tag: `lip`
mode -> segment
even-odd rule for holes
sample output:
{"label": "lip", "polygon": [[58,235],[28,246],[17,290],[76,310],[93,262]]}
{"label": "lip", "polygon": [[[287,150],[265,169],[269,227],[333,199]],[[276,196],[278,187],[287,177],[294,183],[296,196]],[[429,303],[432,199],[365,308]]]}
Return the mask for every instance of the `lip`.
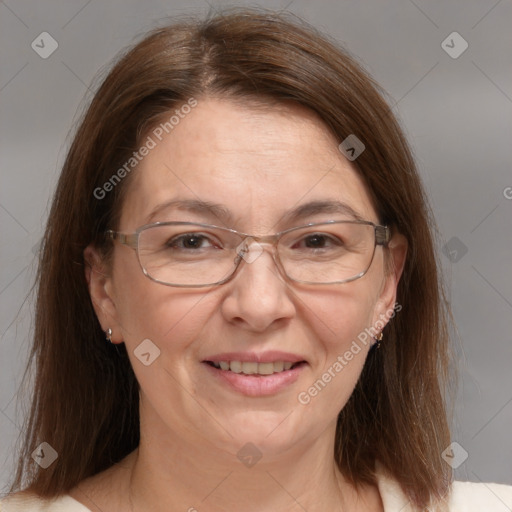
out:
{"label": "lip", "polygon": [[267,363],[279,361],[286,361],[294,363],[305,361],[307,360],[300,355],[279,351],[266,351],[261,353],[249,352],[232,352],[217,354],[203,358],[203,362],[211,361],[217,363],[221,361],[231,361],[250,362]]}
{"label": "lip", "polygon": [[[295,382],[307,365],[306,359],[300,355],[282,351],[270,350],[262,352],[226,352],[206,357],[202,362],[205,367],[220,384],[244,395],[253,397],[274,395],[278,393]],[[270,363],[278,361],[284,361],[294,363],[303,363],[291,369],[269,375],[249,375],[218,369],[209,364],[209,362],[218,363],[222,361],[234,361],[247,362]]]}
{"label": "lip", "polygon": [[[294,383],[308,364],[303,359],[299,359],[293,362],[304,362],[294,368],[270,375],[250,375],[240,374],[227,370],[218,369],[210,365],[207,361],[217,362],[217,360],[209,359],[202,362],[205,368],[220,384],[246,396],[255,397],[270,396],[278,393]],[[247,362],[273,362],[269,360],[247,359],[249,355],[245,353],[246,359],[240,359],[233,358],[222,359],[228,355],[224,353],[218,361],[235,360]],[[283,360],[290,361],[289,356]],[[273,361],[282,359],[275,359],[274,355]],[[241,357],[240,353],[236,357]]]}

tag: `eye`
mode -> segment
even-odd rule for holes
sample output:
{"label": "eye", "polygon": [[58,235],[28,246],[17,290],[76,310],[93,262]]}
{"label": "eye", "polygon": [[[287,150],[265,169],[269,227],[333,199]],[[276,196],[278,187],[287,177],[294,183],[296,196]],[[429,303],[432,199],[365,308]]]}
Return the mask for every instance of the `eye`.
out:
{"label": "eye", "polygon": [[343,242],[339,238],[323,233],[313,233],[305,236],[295,244],[294,244],[293,248],[320,249],[337,248],[343,246]]}
{"label": "eye", "polygon": [[198,233],[187,233],[176,236],[172,238],[167,241],[166,246],[173,249],[192,250],[204,249],[212,247],[218,247],[218,244],[215,244],[210,238],[205,235]]}

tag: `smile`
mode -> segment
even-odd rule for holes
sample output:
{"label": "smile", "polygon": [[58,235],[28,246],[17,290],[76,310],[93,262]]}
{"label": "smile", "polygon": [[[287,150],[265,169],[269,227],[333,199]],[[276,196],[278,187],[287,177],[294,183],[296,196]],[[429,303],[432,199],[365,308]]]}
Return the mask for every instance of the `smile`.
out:
{"label": "smile", "polygon": [[228,360],[228,358],[219,359],[215,361],[203,360],[204,367],[214,380],[213,381],[225,388],[250,397],[261,397],[274,395],[283,391],[294,384],[309,364],[304,360],[289,361],[283,360],[268,361],[263,362],[253,361]]}
{"label": "smile", "polygon": [[208,364],[215,367],[215,368],[240,374],[251,375],[259,375],[264,376],[289,370],[303,363],[303,362],[280,361],[270,362],[253,362],[231,361],[220,361],[216,362],[208,361]]}

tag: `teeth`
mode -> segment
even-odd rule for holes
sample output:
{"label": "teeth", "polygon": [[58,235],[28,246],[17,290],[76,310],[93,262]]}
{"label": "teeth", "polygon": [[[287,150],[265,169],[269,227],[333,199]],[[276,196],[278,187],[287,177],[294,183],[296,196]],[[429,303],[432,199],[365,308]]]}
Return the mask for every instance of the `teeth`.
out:
{"label": "teeth", "polygon": [[270,375],[274,373],[274,365],[271,361],[267,363],[261,363],[257,364],[257,370],[259,374],[264,375]]}
{"label": "teeth", "polygon": [[258,366],[259,366],[257,362],[243,362],[241,366],[242,368],[242,373],[251,375],[253,374],[257,374],[258,372]]}
{"label": "teeth", "polygon": [[274,362],[274,372],[279,372],[283,370],[284,368],[284,362],[280,361],[278,362]]}
{"label": "teeth", "polygon": [[233,362],[229,362],[225,363],[228,364],[231,371],[235,373],[241,373],[242,371],[242,363],[237,361],[231,361]]}
{"label": "teeth", "polygon": [[229,370],[235,373],[242,373],[248,375],[269,375],[291,369],[294,363],[290,362],[282,361],[260,363],[256,362],[225,361],[221,361],[213,363],[216,368],[224,370]]}

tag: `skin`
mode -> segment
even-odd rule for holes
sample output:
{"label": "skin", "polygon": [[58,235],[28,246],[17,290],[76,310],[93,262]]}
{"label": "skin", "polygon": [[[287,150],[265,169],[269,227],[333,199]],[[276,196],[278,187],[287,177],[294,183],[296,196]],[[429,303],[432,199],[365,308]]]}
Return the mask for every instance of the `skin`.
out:
{"label": "skin", "polygon": [[[370,344],[363,348],[307,406],[299,403],[297,396],[321,376],[364,330],[393,308],[406,252],[405,240],[397,233],[386,250],[379,246],[367,275],[348,284],[321,286],[302,285],[285,280],[278,272],[270,253],[265,250],[254,262],[243,264],[233,279],[222,286],[194,289],[169,287],[151,281],[141,271],[134,250],[116,243],[110,267],[92,245],[86,249],[87,275],[92,301],[103,330],[113,329],[112,342],[126,344],[140,387],[141,442],[139,448],[116,466],[79,484],[70,494],[92,510],[189,510],[208,511],[231,510],[259,511],[384,510],[377,488],[362,485],[357,491],[340,475],[333,458],[336,417],[350,396],[363,367]],[[226,100],[199,98],[198,105],[139,163],[123,205],[119,231],[130,233],[145,223],[154,207],[171,199],[198,199],[222,204],[233,214],[228,227],[258,235],[274,233],[298,224],[282,224],[285,213],[312,200],[340,200],[352,207],[364,219],[379,223],[364,182],[337,148],[338,143],[315,114],[294,104],[265,108],[243,107]],[[267,397],[246,397],[216,382],[201,363],[207,356],[221,352],[279,350],[300,354],[308,363],[297,381],[278,393]],[[219,219],[176,209],[161,211],[152,221],[182,220],[219,224]],[[152,365],[143,366],[133,353],[142,340],[149,338],[162,352]],[[261,460],[251,468],[244,467],[235,454],[249,441],[263,454]],[[340,214],[325,213],[300,220],[298,225],[348,217]]]}

